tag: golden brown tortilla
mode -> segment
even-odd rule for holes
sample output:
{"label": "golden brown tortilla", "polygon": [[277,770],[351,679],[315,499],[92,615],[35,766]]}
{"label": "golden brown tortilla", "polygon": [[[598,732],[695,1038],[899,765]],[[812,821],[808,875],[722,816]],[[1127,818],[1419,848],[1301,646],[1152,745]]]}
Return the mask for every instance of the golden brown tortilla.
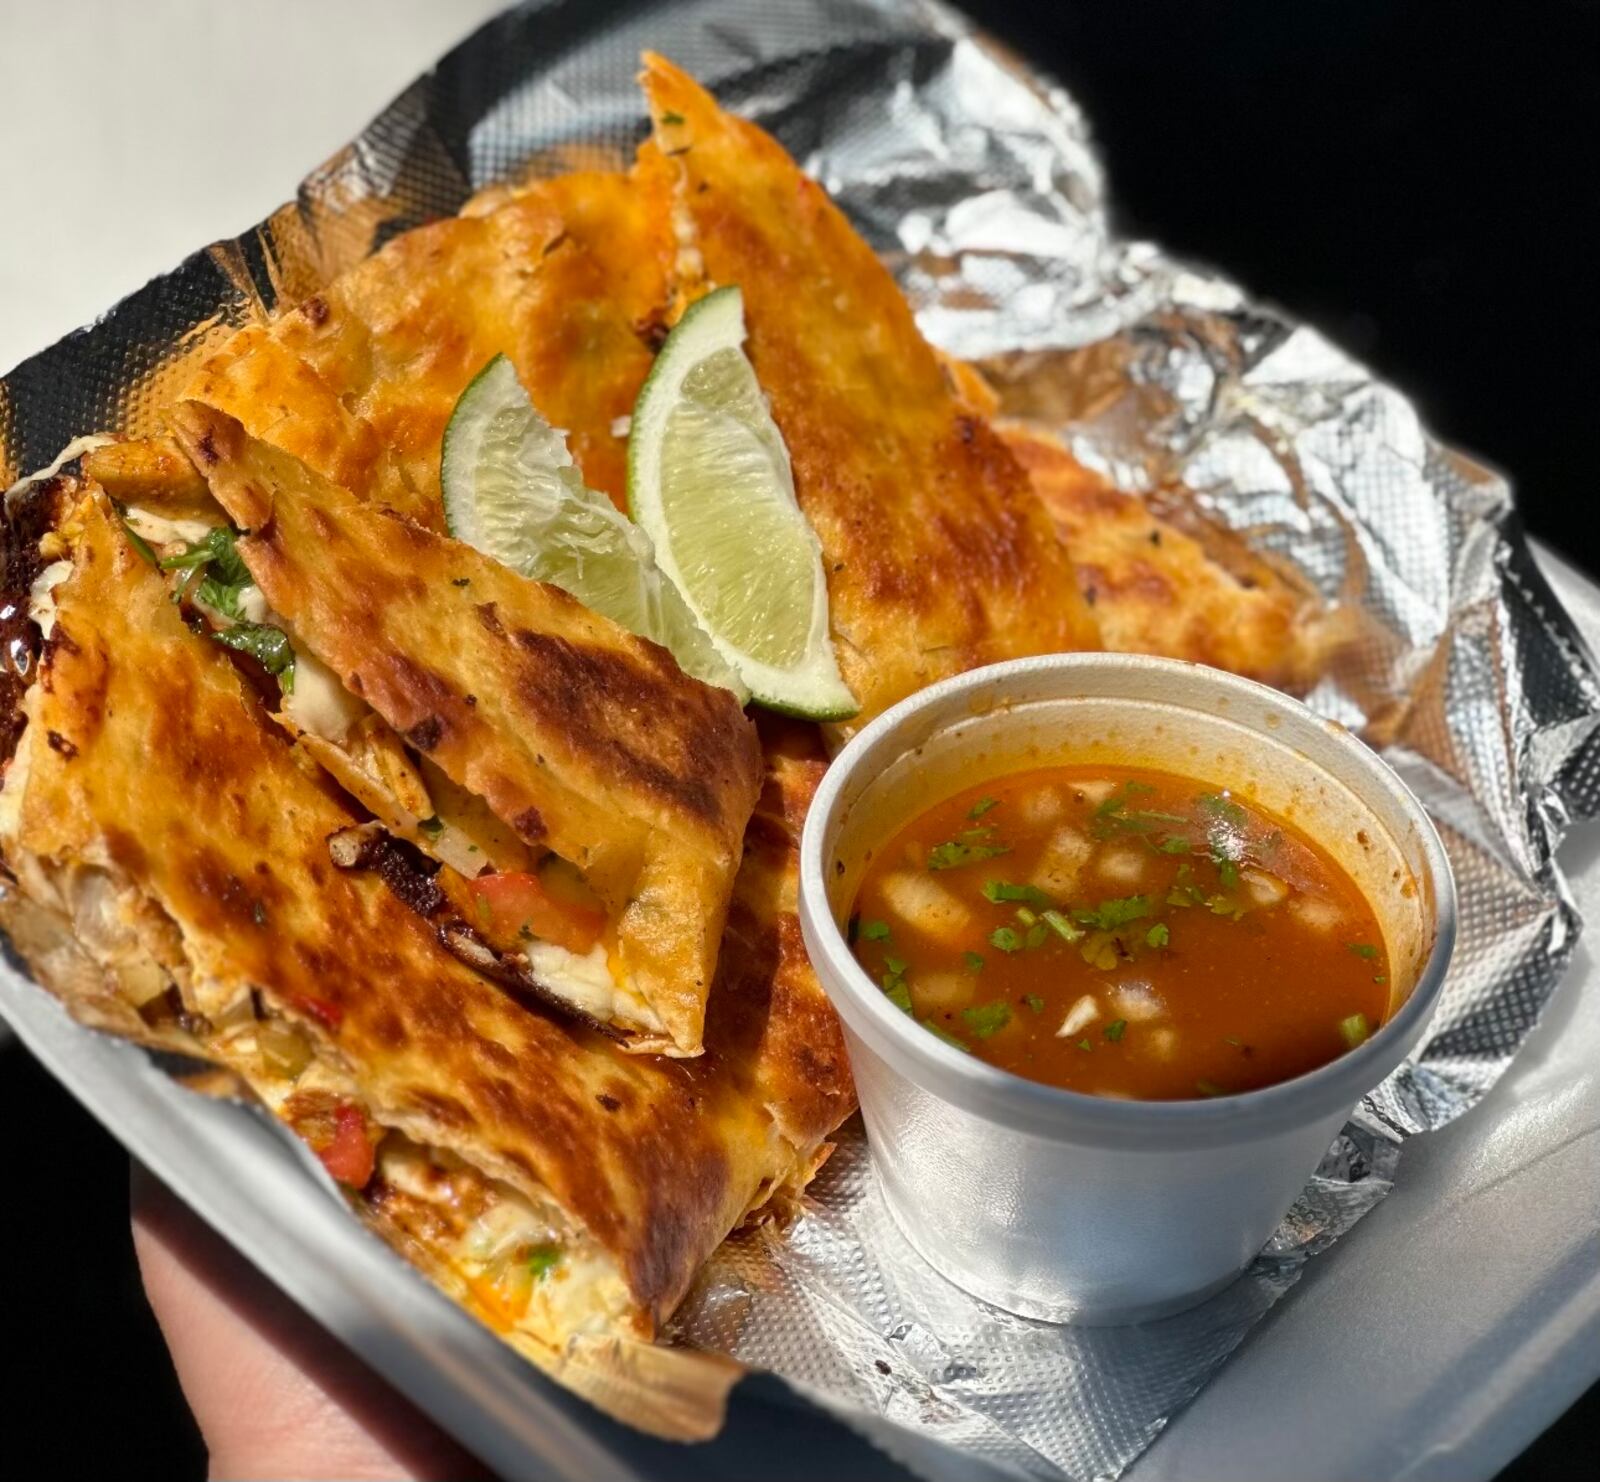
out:
{"label": "golden brown tortilla", "polygon": [[1305,690],[1321,675],[1342,627],[1313,593],[1291,583],[1275,568],[1220,530],[1210,531],[1206,542],[1152,511],[1145,502],[1084,468],[1057,439],[1018,423],[1002,423],[1000,432],[1027,472],[1065,542],[1086,600],[1093,606],[1106,648],[1118,652],[1151,654],[1204,663],[1291,690]]}
{"label": "golden brown tortilla", "polygon": [[742,289],[748,332],[746,349],[790,453],[799,503],[820,537],[828,578],[834,643],[843,677],[862,704],[856,726],[926,684],[982,664],[1023,655],[1099,647],[1096,624],[1080,595],[1067,556],[1015,459],[977,408],[959,397],[889,272],[818,185],[762,129],[723,112],[709,93],[669,62],[648,53],[643,81],[655,123],[655,139],[644,154],[645,177],[671,166],[683,243],[674,271],[689,293],[735,283]]}
{"label": "golden brown tortilla", "polygon": [[250,534],[237,547],[268,602],[301,643],[445,775],[480,798],[529,846],[549,849],[581,870],[610,911],[615,927],[613,978],[643,998],[666,1031],[629,1039],[634,1048],[696,1055],[744,828],[759,787],[759,751],[753,729],[730,692],[687,677],[667,651],[592,613],[558,588],[526,580],[473,549],[358,501],[283,452],[248,437],[233,418],[200,403],[184,403],[172,414],[177,435],[231,518]]}
{"label": "golden brown tortilla", "polygon": [[[716,1244],[751,1211],[803,1183],[852,1099],[839,1031],[816,984],[792,955],[797,933],[781,884],[790,824],[773,821],[751,854],[760,864],[735,908],[739,951],[723,976],[707,1022],[705,1055],[690,1062],[626,1055],[610,1039],[506,993],[443,951],[428,923],[372,873],[334,868],[327,841],[360,816],[274,725],[224,648],[184,624],[161,579],[120,532],[102,496],[90,493],[66,526],[75,571],[57,591],[57,623],[26,705],[28,725],[6,778],[0,845],[32,906],[70,925],[85,953],[132,1004],[182,997],[182,1042],[232,1068],[316,1146],[316,1124],[338,1106],[354,1107],[380,1158],[360,1202],[382,1230],[529,1354],[550,1366],[586,1345],[650,1337]],[[501,1311],[449,1217],[410,1229],[384,1212],[399,1179],[406,1152],[419,1150],[432,1178],[457,1178],[471,1207],[533,1209],[562,1252],[523,1317]],[[762,805],[763,817],[793,818],[784,790],[806,789],[818,763],[794,760]],[[293,1075],[274,1071],[265,1037],[302,1034],[315,1051]],[[618,1390],[562,1375],[617,1408]]]}
{"label": "golden brown tortilla", "polygon": [[211,361],[185,394],[237,417],[250,433],[294,454],[337,485],[404,512],[425,527],[443,530],[439,473],[442,436],[459,395],[490,359],[505,353],[541,414],[568,434],[569,447],[587,483],[623,504],[627,420],[664,328],[672,229],[664,189],[617,174],[579,172],[509,191],[497,188],[469,202],[462,215],[405,233],[272,325],[244,330]]}

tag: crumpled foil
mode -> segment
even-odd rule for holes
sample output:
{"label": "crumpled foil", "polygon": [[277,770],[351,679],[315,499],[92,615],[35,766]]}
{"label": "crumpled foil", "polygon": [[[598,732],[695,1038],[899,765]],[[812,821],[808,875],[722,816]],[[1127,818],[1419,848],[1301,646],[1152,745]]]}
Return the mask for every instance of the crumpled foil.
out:
{"label": "crumpled foil", "polygon": [[929,0],[684,0],[592,10],[555,0],[510,10],[461,46],[302,186],[298,199],[243,238],[211,247],[0,381],[0,484],[47,463],[74,436],[97,428],[144,434],[197,361],[244,322],[304,296],[402,230],[457,208],[474,189],[511,175],[626,160],[645,123],[633,76],[641,47],[661,48],[778,136],[826,186],[897,273],[932,341],[987,368],[1010,410],[1058,429],[1083,462],[1135,490],[1189,489],[1205,512],[1299,569],[1323,595],[1360,613],[1360,638],[1309,700],[1380,746],[1436,819],[1458,876],[1460,943],[1440,1006],[1419,1054],[1365,1098],[1265,1250],[1236,1284],[1191,1312],[1154,1324],[1099,1330],[1028,1322],[983,1306],[925,1268],[898,1237],[876,1190],[859,1124],[847,1128],[794,1225],[731,1238],[677,1317],[678,1338],[775,1372],[895,1448],[885,1419],[1002,1467],[1041,1476],[1114,1478],[1153,1440],[1303,1270],[1389,1191],[1406,1137],[1440,1127],[1476,1104],[1506,1067],[1556,984],[1581,927],[1553,858],[1568,825],[1600,814],[1600,682],[1580,639],[1532,564],[1505,481],[1431,440],[1406,400],[1316,333],[1256,304],[1226,279],[1110,233],[1102,177],[1083,117],[1060,89]]}

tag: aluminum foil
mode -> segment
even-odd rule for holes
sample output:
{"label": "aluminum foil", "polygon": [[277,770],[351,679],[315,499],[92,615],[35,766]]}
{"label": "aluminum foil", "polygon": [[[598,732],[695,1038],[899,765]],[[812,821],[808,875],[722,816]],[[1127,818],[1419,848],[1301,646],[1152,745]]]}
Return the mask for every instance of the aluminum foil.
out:
{"label": "aluminum foil", "polygon": [[[1461,913],[1459,951],[1422,1051],[1363,1101],[1266,1249],[1237,1284],[1193,1311],[1159,1323],[1117,1330],[1058,1327],[1012,1318],[967,1297],[923,1266],[898,1237],[878,1196],[858,1125],[847,1129],[794,1226],[731,1239],[707,1269],[676,1321],[680,1339],[773,1371],[872,1433],[922,1472],[960,1475],[962,1455],[1039,1476],[1114,1478],[1151,1442],[1302,1272],[1389,1191],[1407,1137],[1438,1128],[1475,1105],[1506,1067],[1556,984],[1581,927],[1553,858],[1565,829],[1600,812],[1600,680],[1574,629],[1533,566],[1505,481],[1432,440],[1405,399],[1315,332],[1257,304],[1226,279],[1110,233],[1103,180],[1082,115],[1060,89],[929,0],[690,0],[589,10],[557,0],[513,9],[463,44],[302,186],[298,199],[242,238],[206,250],[0,381],[0,484],[47,463],[76,435],[98,429],[144,434],[197,360],[241,324],[310,293],[399,231],[457,208],[473,190],[512,174],[626,160],[645,123],[633,76],[641,47],[662,48],[779,137],[828,188],[898,275],[932,341],[986,366],[1010,410],[1056,428],[1085,463],[1153,496],[1176,487],[1359,616],[1359,638],[1310,701],[1379,745],[1438,821],[1457,874]],[[949,1443],[951,1466],[930,1465],[926,1447],[897,1448],[897,1427]]]}

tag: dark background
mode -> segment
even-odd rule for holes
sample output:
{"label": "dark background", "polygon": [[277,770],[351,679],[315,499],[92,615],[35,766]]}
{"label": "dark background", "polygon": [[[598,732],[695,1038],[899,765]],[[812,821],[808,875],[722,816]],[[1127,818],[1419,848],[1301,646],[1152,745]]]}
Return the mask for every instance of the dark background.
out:
{"label": "dark background", "polygon": [[[1070,87],[1096,128],[1123,233],[1154,237],[1181,254],[1221,265],[1252,291],[1313,322],[1416,398],[1434,431],[1511,474],[1531,529],[1590,567],[1591,409],[1600,381],[1593,197],[1600,177],[1600,7],[1591,0],[1545,0],[1502,6],[1367,0],[1232,0],[1220,4],[974,2],[967,9]],[[138,1286],[126,1233],[126,1161],[114,1142],[13,1045],[0,1052],[0,1125],[10,1130],[1,1253],[7,1278],[3,1310],[12,1370],[0,1427],[0,1473],[10,1476],[199,1478],[204,1461]],[[1504,1475],[1521,1482],[1569,1476],[1600,1406],[1594,1391]]]}
{"label": "dark background", "polygon": [[1524,0],[1518,4],[1419,3],[1403,0],[1232,0],[1179,4],[974,0],[963,7],[1067,84],[1091,122],[1106,162],[1118,229],[1224,268],[1248,289],[1313,323],[1412,396],[1435,432],[1512,475],[1530,527],[1579,559],[1587,553],[1588,495],[1595,482],[1588,445],[1600,383],[1600,297],[1594,203],[1600,171],[1600,7],[1591,0]]}

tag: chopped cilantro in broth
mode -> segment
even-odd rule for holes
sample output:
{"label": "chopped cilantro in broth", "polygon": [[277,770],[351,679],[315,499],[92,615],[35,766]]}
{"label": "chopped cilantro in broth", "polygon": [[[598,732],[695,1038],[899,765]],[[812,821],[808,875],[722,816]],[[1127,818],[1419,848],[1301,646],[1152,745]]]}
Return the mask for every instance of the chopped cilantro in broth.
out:
{"label": "chopped cilantro in broth", "polygon": [[993,779],[940,803],[906,826],[878,855],[856,901],[852,950],[895,1006],[949,1044],[1020,1075],[1091,1094],[1146,1099],[1206,1098],[1257,1088],[1306,1072],[1361,1044],[1388,1016],[1390,966],[1375,915],[1347,875],[1299,830],[1219,786],[1143,769],[1061,767]]}

